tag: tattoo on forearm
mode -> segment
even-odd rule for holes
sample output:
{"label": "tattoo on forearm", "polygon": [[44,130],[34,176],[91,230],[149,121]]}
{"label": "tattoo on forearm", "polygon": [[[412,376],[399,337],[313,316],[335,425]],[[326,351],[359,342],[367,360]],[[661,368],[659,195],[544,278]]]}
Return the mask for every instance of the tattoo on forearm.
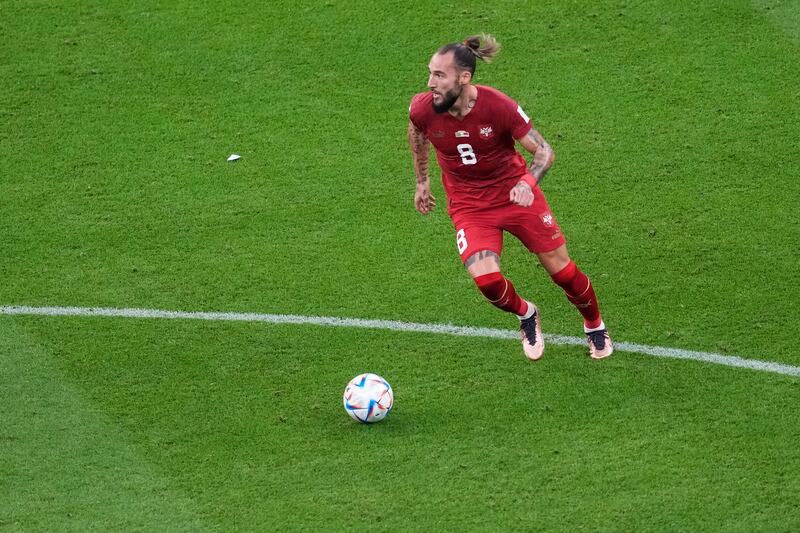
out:
{"label": "tattoo on forearm", "polygon": [[553,152],[551,147],[538,131],[533,129],[528,132],[528,137],[538,146],[534,155],[529,170],[531,174],[535,177],[538,183],[545,175],[553,163]]}
{"label": "tattoo on forearm", "polygon": [[408,134],[409,144],[411,148],[413,157],[414,167],[417,183],[423,183],[429,180],[429,174],[428,170],[429,160],[429,142],[425,135],[411,123],[409,123]]}
{"label": "tattoo on forearm", "polygon": [[428,163],[428,159],[427,155],[423,156],[418,154],[414,158],[416,179],[418,183],[423,183],[429,181]]}
{"label": "tattoo on forearm", "polygon": [[464,263],[465,268],[468,268],[475,263],[487,257],[494,257],[499,265],[499,258],[495,252],[488,250],[482,250],[471,255]]}

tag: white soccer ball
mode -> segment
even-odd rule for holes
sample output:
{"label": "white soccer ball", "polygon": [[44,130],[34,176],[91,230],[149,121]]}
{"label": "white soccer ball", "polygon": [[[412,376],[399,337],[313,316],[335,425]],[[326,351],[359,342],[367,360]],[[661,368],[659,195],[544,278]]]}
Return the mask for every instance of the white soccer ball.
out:
{"label": "white soccer ball", "polygon": [[393,391],[389,383],[380,376],[372,373],[365,373],[357,376],[350,381],[344,391],[343,398],[344,408],[353,419],[363,423],[373,423],[384,419],[392,409],[393,403]]}

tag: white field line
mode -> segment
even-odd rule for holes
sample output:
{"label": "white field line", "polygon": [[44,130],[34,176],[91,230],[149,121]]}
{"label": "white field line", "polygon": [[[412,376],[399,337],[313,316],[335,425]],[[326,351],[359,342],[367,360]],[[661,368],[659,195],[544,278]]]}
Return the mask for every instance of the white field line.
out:
{"label": "white field line", "polygon": [[[397,331],[505,339],[518,339],[519,331],[490,328],[441,324],[430,324],[385,320],[293,315],[225,312],[193,312],[146,309],[67,307],[0,306],[0,315],[25,315],[138,318],[169,319],[193,319],[198,320],[256,322],[275,324],[309,324],[313,325],[390,330]],[[655,356],[699,361],[793,376],[800,376],[800,367],[715,353],[695,351],[622,342],[615,342],[615,350]],[[563,345],[586,345],[585,338],[546,334],[544,339],[549,343]]]}

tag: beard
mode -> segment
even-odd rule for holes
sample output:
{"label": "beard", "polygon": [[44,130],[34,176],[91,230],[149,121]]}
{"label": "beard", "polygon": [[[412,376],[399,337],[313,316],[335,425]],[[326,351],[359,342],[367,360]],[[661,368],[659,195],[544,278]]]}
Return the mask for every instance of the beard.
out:
{"label": "beard", "polygon": [[463,86],[458,86],[447,92],[442,95],[442,100],[438,104],[432,101],[432,106],[435,112],[439,114],[447,112],[452,107],[463,91]]}

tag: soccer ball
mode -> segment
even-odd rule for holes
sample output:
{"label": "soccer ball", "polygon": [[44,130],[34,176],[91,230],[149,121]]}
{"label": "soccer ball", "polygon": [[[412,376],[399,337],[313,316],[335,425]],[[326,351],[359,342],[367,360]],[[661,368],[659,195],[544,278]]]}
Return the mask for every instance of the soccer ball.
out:
{"label": "soccer ball", "polygon": [[344,391],[343,398],[344,408],[353,419],[363,423],[373,423],[384,419],[392,409],[393,401],[393,391],[389,383],[380,376],[372,373],[365,373],[357,376],[350,381]]}

